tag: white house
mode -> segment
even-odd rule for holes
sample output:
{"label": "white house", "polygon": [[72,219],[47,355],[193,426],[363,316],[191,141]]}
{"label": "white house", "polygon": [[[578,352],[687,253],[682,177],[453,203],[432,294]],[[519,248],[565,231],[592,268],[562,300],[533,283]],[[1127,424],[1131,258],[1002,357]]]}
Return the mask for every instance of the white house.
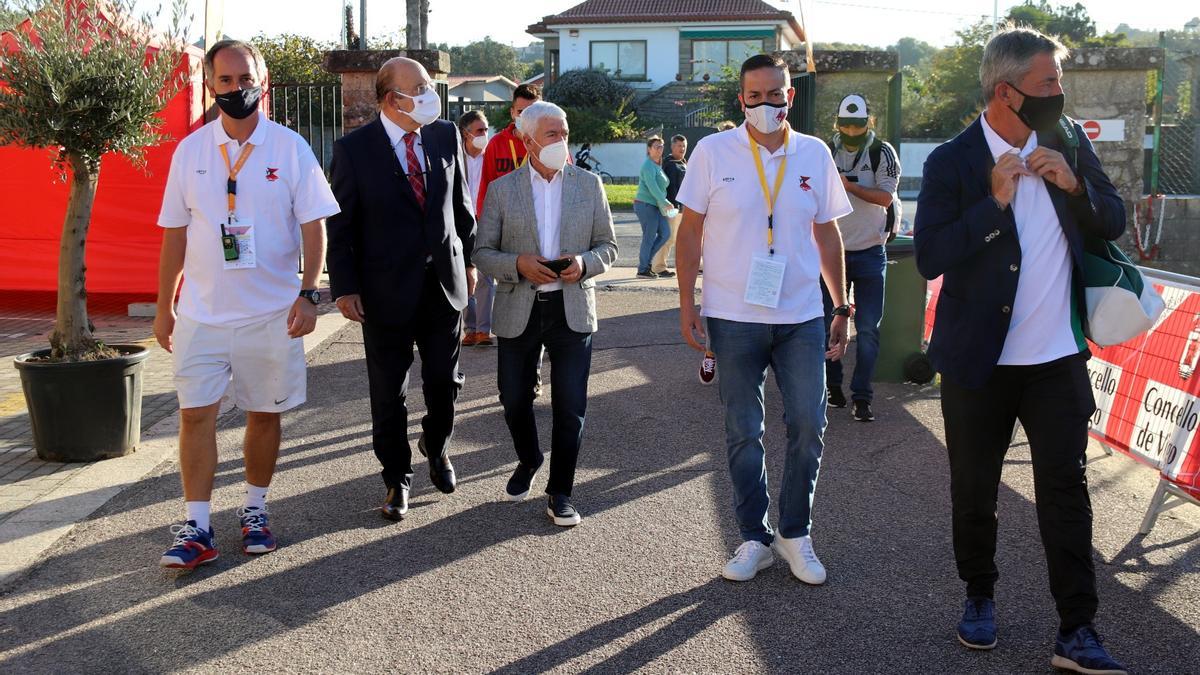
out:
{"label": "white house", "polygon": [[565,70],[599,68],[641,90],[656,90],[676,81],[701,81],[707,77],[717,79],[724,65],[737,66],[749,56],[758,53],[793,49],[804,41],[803,31],[792,14],[760,0],[587,0],[561,13],[545,17],[526,31],[544,41],[547,84]]}
{"label": "white house", "polygon": [[512,100],[512,96],[517,84],[505,77],[498,75],[466,75],[458,76],[452,75],[448,78],[449,82],[448,96],[451,101],[459,101],[480,103],[487,102],[508,102]]}

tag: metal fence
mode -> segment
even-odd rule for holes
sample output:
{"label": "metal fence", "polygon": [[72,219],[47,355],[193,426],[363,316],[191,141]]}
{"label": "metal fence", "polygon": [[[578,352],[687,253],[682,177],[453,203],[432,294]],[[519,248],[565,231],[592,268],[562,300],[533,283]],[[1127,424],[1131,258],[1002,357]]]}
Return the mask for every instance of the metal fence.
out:
{"label": "metal fence", "polygon": [[1167,51],[1163,66],[1151,75],[1155,90],[1152,124],[1149,130],[1152,140],[1146,159],[1145,190],[1148,195],[1200,195],[1200,110],[1195,109],[1200,105],[1200,52],[1172,49]]}
{"label": "metal fence", "polygon": [[340,85],[290,84],[281,84],[270,87],[270,112],[272,120],[297,132],[309,142],[325,173],[329,174],[333,142],[343,135],[342,118],[342,93]]}
{"label": "metal fence", "polygon": [[498,129],[506,127],[511,121],[510,114],[511,102],[502,101],[475,102],[460,100],[456,101],[449,101],[447,105],[447,115],[446,119],[452,122],[457,122],[459,116],[466,112],[473,110],[479,110],[483,112],[492,128]]}

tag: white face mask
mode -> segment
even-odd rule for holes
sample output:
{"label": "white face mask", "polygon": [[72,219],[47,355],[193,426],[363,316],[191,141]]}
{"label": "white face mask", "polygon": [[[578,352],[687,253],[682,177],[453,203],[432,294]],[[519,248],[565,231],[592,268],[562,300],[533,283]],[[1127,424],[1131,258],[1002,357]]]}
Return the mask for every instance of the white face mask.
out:
{"label": "white face mask", "polygon": [[567,163],[569,156],[567,141],[563,140],[556,143],[541,148],[538,154],[538,158],[541,163],[548,168],[557,171],[562,170]]}
{"label": "white face mask", "polygon": [[472,137],[471,142],[474,147],[479,150],[485,150],[487,146],[488,142],[488,135],[485,133],[484,135]]}
{"label": "white face mask", "polygon": [[435,89],[429,87],[428,91],[416,96],[412,96],[393,90],[394,94],[413,100],[414,107],[412,111],[407,111],[397,108],[398,111],[408,116],[421,126],[427,125],[439,118],[441,111],[441,101],[440,97]]}
{"label": "white face mask", "polygon": [[789,108],[787,104],[773,104],[765,102],[746,107],[745,112],[746,120],[759,131],[765,134],[769,134],[778,130],[786,121]]}

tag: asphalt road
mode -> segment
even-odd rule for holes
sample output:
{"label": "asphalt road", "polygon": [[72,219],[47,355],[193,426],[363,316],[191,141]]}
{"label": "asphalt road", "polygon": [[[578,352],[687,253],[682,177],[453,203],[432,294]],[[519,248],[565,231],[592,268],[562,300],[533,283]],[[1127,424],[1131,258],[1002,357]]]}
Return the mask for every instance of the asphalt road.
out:
{"label": "asphalt road", "polygon": [[[385,494],[370,447],[367,390],[359,329],[350,325],[310,356],[309,404],[285,418],[285,446],[269,499],[280,550],[255,559],[240,554],[234,509],[241,503],[240,413],[222,417],[214,520],[222,558],[191,575],[164,571],[156,563],[183,511],[176,464],[170,463],[111,501],[52,550],[34,572],[0,594],[0,670],[7,672],[580,672],[981,673],[1048,672],[1056,623],[1034,516],[1028,448],[1019,441],[1009,455],[1001,496],[999,647],[991,653],[968,653],[953,637],[962,594],[950,554],[948,482],[936,387],[880,385],[875,424],[854,423],[845,409],[832,411],[814,513],[814,541],[830,575],[825,587],[807,587],[791,577],[782,562],[744,585],[721,580],[718,571],[736,544],[717,390],[696,382],[697,355],[680,344],[673,292],[610,290],[599,293],[603,321],[595,342],[589,414],[574,500],[585,520],[572,531],[550,525],[540,498],[513,505],[499,499],[515,459],[496,395],[494,349],[468,348],[453,458],[461,481],[455,495],[441,496],[418,470],[411,512],[402,524],[387,523],[376,512]],[[1135,532],[1157,476],[1123,457],[1105,457],[1096,450],[1090,472],[1096,521],[1095,556],[1101,594],[1100,627],[1112,651],[1136,673],[1200,673],[1200,508],[1184,507],[1165,515],[1147,538]],[[783,436],[778,393],[770,384],[767,439],[773,487],[777,485]],[[543,440],[549,437],[549,399],[538,406]],[[412,439],[419,431],[420,394],[413,396]]]}

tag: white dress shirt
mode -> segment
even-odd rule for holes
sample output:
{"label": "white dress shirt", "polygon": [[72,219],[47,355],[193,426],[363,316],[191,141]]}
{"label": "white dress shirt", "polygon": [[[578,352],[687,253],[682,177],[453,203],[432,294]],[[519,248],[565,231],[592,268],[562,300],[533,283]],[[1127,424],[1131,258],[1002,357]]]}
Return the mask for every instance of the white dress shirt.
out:
{"label": "white dress shirt", "polygon": [[476,156],[472,157],[470,154],[466,154],[466,163],[468,183],[472,205],[476,204],[484,166],[484,152],[482,151]]}
{"label": "white dress shirt", "polygon": [[[550,181],[546,181],[531,165],[530,170],[534,209],[538,230],[541,257],[552,260],[561,257],[560,241],[563,177],[562,171],[558,171]],[[538,286],[538,291],[555,291],[564,288],[560,280]]]}
{"label": "white dress shirt", "polygon": [[[1019,177],[1015,195],[1011,203],[1021,250],[1021,257],[1016,295],[1013,303],[1009,330],[997,365],[1036,365],[1081,352],[1072,327],[1071,279],[1072,271],[1069,247],[1044,180],[1036,175]],[[994,158],[997,162],[1004,154],[1017,153],[1024,160],[1038,148],[1036,134],[1032,133],[1022,149],[1014,148],[989,126],[985,114],[982,118],[982,129]]]}
{"label": "white dress shirt", "polygon": [[[415,173],[408,165],[407,158],[407,145],[403,138],[408,132],[392,121],[385,115],[381,113],[380,117],[393,149],[406,173]],[[417,171],[424,172],[426,167],[426,160],[423,148],[423,144],[419,128],[415,133],[414,149],[420,166]]]}

